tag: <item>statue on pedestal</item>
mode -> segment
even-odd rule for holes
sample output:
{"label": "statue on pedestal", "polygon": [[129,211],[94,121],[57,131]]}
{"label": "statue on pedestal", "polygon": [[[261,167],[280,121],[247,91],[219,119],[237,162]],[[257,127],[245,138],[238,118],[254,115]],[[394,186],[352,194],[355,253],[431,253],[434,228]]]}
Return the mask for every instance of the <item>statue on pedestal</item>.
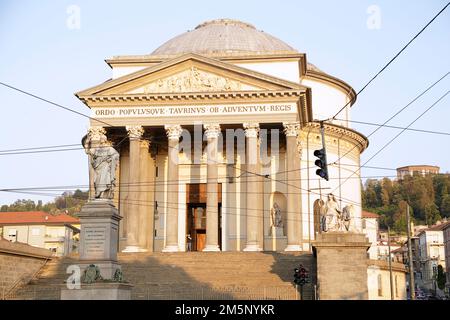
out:
{"label": "statue on pedestal", "polygon": [[277,227],[282,228],[283,226],[282,218],[281,214],[281,210],[279,206],[275,201],[271,210],[271,226],[273,227]]}
{"label": "statue on pedestal", "polygon": [[116,179],[115,176],[116,170],[119,160],[119,154],[111,145],[104,134],[100,134],[97,141],[94,142],[90,135],[89,135],[85,145],[86,152],[90,157],[90,164],[94,171],[94,186],[95,192],[94,194],[96,199],[112,199],[114,196],[115,183]]}
{"label": "statue on pedestal", "polygon": [[335,198],[334,194],[329,194],[327,202],[323,206],[323,201],[321,200],[322,205],[318,208],[321,213],[321,232],[334,231],[351,231],[350,229],[351,221],[354,215],[354,209],[352,204],[345,206],[341,212]]}
{"label": "statue on pedestal", "polygon": [[350,231],[351,219],[353,218],[354,214],[354,208],[352,204],[345,206],[342,211],[342,215],[341,219],[342,223],[342,231],[345,227],[345,231]]}
{"label": "statue on pedestal", "polygon": [[329,193],[327,201],[325,204],[325,232],[330,231],[339,231],[339,219],[341,212],[337,203],[334,195]]}
{"label": "statue on pedestal", "polygon": [[279,236],[283,236],[284,234],[283,227],[283,223],[281,213],[281,209],[278,204],[275,201],[271,210],[270,214],[271,220],[271,231],[272,235]]}

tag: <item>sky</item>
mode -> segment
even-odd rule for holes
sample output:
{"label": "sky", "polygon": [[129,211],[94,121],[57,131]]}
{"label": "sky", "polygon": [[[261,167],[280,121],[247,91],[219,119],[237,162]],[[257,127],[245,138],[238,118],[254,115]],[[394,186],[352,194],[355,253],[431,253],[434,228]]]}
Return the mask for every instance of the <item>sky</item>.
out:
{"label": "sky", "polygon": [[[166,41],[195,27],[202,22],[219,18],[228,18],[242,20],[282,40],[306,55],[308,60],[324,71],[347,82],[357,91],[390,59],[445,5],[447,1],[370,1],[358,0],[336,1],[244,1],[240,0],[214,1],[16,1],[0,0],[0,81],[40,96],[88,115],[90,111],[73,93],[111,79],[112,71],[104,60],[115,55],[148,54]],[[382,123],[426,88],[450,70],[450,8],[448,8],[361,94],[352,109],[352,120]],[[79,144],[88,127],[88,119],[0,86],[0,150],[69,144]],[[61,152],[7,155],[0,153],[0,189],[47,186],[88,185],[88,158],[82,149]],[[449,136],[407,131],[366,165],[393,168],[411,164],[427,164],[440,166],[442,172],[450,172]],[[406,126],[424,111],[450,88],[450,75],[393,120],[389,125]],[[450,94],[414,124],[411,128],[450,132]],[[369,138],[370,146],[361,156],[361,163],[365,162],[399,131],[394,129],[383,128]],[[18,199],[28,199],[50,201],[52,197],[15,193],[0,192],[0,204],[9,204]],[[396,175],[394,170],[362,169],[362,176]],[[353,124],[353,128],[367,135],[377,127]],[[79,12],[79,20],[73,20],[74,12]]]}

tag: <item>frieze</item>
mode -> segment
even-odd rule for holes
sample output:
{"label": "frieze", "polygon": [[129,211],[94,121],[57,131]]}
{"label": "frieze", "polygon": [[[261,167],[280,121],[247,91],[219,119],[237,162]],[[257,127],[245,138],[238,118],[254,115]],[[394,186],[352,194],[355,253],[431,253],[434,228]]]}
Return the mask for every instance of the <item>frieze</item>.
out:
{"label": "frieze", "polygon": [[180,73],[164,78],[158,79],[157,81],[153,82],[131,92],[129,93],[168,93],[191,92],[218,91],[228,91],[251,90],[256,90],[260,89],[253,86],[245,85],[229,78],[220,76],[203,71],[193,66],[189,69]]}

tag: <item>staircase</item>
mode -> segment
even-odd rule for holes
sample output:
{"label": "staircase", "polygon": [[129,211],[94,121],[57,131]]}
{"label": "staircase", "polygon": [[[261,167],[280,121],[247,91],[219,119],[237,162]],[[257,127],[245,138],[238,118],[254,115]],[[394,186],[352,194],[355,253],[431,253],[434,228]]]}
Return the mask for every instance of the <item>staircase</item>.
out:
{"label": "staircase", "polygon": [[[314,282],[316,270],[313,255],[304,253],[281,253],[269,252],[261,253],[239,252],[189,252],[185,253],[120,253],[118,257],[124,275],[124,279],[134,285],[132,292],[132,300],[163,300],[190,299],[194,300],[213,299],[225,300],[244,299],[256,300],[271,299],[293,300],[300,299],[300,295],[293,285],[293,269],[302,263],[310,272],[310,282]],[[66,272],[67,267],[77,263],[77,256],[64,257],[66,258],[52,260],[41,271],[36,278],[26,285],[21,287],[12,295],[10,299],[39,299],[52,300],[60,298],[60,289],[65,286],[64,282],[69,276]],[[303,299],[308,300],[313,299],[313,283],[304,286]]]}

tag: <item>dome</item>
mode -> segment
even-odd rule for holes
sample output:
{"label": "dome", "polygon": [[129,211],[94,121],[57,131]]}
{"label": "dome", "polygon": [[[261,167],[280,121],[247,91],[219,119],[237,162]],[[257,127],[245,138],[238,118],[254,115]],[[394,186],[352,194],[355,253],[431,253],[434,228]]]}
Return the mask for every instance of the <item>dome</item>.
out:
{"label": "dome", "polygon": [[152,52],[152,55],[170,55],[187,53],[210,54],[246,54],[291,53],[298,53],[296,50],[280,40],[262,31],[257,30],[253,25],[236,20],[226,19],[219,19],[202,23],[193,30],[182,34],[168,41]]}

